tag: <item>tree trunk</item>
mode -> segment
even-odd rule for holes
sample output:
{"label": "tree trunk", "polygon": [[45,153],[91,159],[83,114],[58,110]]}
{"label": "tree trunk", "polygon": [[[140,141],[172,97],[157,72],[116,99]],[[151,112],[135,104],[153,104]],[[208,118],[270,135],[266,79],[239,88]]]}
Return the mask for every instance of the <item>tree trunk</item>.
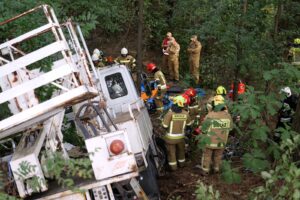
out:
{"label": "tree trunk", "polygon": [[276,37],[278,33],[279,23],[280,18],[282,13],[283,7],[281,0],[278,0],[277,9],[276,16],[275,14],[274,27],[274,31],[273,35],[274,33],[273,38],[275,38]]}
{"label": "tree trunk", "polygon": [[137,49],[137,72],[138,76],[137,80],[138,92],[140,89],[141,81],[140,76],[141,78],[142,68],[142,60],[143,56],[142,45],[143,27],[143,9],[144,1],[142,0],[138,0],[138,32]]}
{"label": "tree trunk", "polygon": [[300,133],[300,97],[299,95],[297,107],[294,117],[292,127],[293,130],[299,133]]}

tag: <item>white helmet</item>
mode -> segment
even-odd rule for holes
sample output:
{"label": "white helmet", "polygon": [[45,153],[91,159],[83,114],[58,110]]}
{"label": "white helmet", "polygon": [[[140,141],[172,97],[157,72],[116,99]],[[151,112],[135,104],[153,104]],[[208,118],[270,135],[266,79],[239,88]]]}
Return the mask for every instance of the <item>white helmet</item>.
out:
{"label": "white helmet", "polygon": [[96,48],[95,50],[94,48],[93,54],[95,54],[99,56],[100,56],[100,50]]}
{"label": "white helmet", "polygon": [[282,88],[280,92],[283,93],[285,93],[287,97],[290,97],[292,94],[291,89],[289,87],[286,87]]}
{"label": "white helmet", "polygon": [[92,56],[92,61],[99,61],[99,56],[98,55],[94,53]]}
{"label": "white helmet", "polygon": [[127,55],[128,53],[128,51],[124,46],[121,50],[121,55]]}

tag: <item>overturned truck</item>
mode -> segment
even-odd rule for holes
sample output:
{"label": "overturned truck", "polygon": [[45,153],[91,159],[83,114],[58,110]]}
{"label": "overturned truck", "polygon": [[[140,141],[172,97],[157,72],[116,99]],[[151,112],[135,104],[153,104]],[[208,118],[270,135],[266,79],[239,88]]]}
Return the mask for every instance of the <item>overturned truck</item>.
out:
{"label": "overturned truck", "polygon": [[[159,199],[159,191],[156,179],[158,173],[157,169],[164,163],[164,155],[157,146],[153,134],[153,128],[145,105],[138,95],[130,73],[124,65],[111,65],[97,70],[93,64],[87,47],[79,26],[73,24],[70,20],[62,24],[59,23],[52,8],[47,5],[41,5],[26,12],[0,23],[9,33],[19,19],[24,23],[36,14],[37,23],[30,23],[37,26],[18,35],[0,44],[0,103],[2,107],[8,106],[11,115],[0,116],[0,145],[3,147],[0,152],[0,163],[3,167],[2,173],[7,173],[7,179],[10,187],[15,187],[17,192],[7,188],[6,192],[27,199]],[[70,159],[68,153],[63,144],[62,126],[66,115],[66,108],[72,108],[72,117],[67,116],[68,120],[74,120],[79,134],[85,139],[86,157],[90,159],[93,172],[93,178],[75,180],[75,187],[81,191],[61,187],[47,177],[47,169],[44,162],[55,154],[60,154],[65,159]],[[33,179],[37,179],[38,184],[33,187],[29,182]],[[106,102],[105,107],[98,102]]]}

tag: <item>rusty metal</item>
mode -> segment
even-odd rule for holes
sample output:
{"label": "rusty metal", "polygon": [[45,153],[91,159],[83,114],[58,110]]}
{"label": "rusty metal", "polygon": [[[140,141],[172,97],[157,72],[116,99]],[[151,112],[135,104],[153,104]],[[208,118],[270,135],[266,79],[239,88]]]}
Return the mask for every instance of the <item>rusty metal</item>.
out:
{"label": "rusty metal", "polygon": [[45,5],[41,5],[27,11],[22,13],[23,14],[20,14],[12,18],[6,20],[2,22],[0,22],[0,26],[1,26],[8,23],[16,20],[22,17],[35,11],[38,9],[42,8],[49,5],[43,4]]}

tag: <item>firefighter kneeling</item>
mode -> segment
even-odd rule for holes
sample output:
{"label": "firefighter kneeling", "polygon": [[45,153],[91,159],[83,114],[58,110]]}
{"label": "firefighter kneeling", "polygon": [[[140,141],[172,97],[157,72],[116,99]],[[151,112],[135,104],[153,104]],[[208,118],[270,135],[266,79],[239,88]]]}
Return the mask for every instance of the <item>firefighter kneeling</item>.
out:
{"label": "firefighter kneeling", "polygon": [[222,155],[227,142],[229,132],[232,128],[233,124],[231,116],[228,112],[225,104],[217,104],[215,103],[213,107],[213,111],[209,112],[205,118],[202,127],[202,132],[210,139],[210,143],[206,145],[205,149],[203,151],[201,169],[202,167],[202,174],[205,175],[209,173],[211,164],[212,162],[214,172],[219,173],[220,167],[222,160]]}
{"label": "firefighter kneeling", "polygon": [[168,163],[172,171],[177,169],[177,162],[178,160],[178,165],[179,167],[183,167],[185,162],[185,126],[190,126],[192,123],[189,115],[187,111],[183,110],[185,100],[182,96],[178,96],[173,99],[173,104],[171,109],[165,116],[163,120],[162,124],[164,128],[168,128],[168,130],[164,137],[166,144],[168,155]]}

